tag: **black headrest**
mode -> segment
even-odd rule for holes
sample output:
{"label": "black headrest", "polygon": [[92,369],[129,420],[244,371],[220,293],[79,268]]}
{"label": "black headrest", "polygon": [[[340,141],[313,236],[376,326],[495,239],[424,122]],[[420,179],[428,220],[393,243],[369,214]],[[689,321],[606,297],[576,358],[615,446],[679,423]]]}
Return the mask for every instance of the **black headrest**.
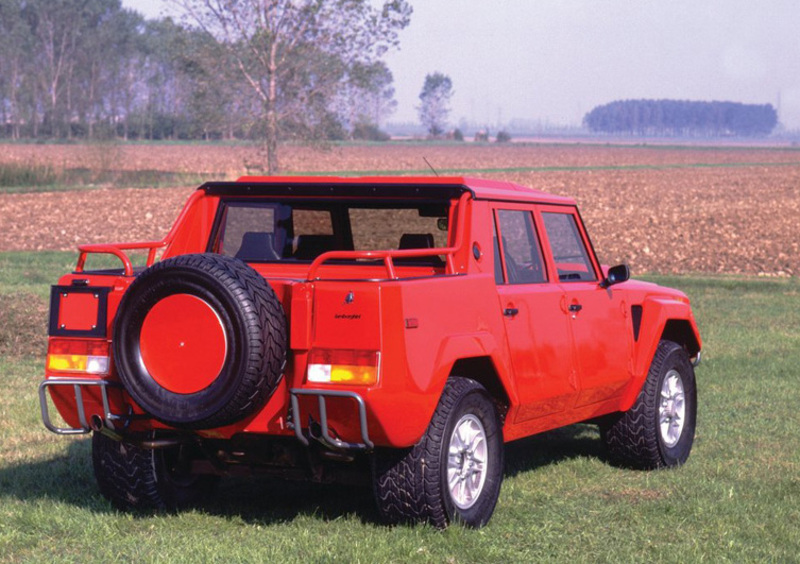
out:
{"label": "black headrest", "polygon": [[432,234],[428,233],[406,233],[401,236],[399,247],[400,250],[407,249],[415,249],[434,248],[434,239]]}

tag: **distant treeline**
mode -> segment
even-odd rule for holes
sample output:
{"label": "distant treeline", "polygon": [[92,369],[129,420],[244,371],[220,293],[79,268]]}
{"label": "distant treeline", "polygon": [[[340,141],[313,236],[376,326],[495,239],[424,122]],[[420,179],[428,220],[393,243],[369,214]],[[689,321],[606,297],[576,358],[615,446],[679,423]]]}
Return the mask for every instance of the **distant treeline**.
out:
{"label": "distant treeline", "polygon": [[776,109],[770,104],[762,105],[745,104],[733,102],[712,102],[667,100],[625,100],[617,101],[593,108],[584,118],[584,125],[594,132],[648,136],[698,136],[713,137],[736,136],[761,136],[770,134],[778,122]]}
{"label": "distant treeline", "polygon": [[[0,138],[110,138],[140,139],[263,138],[263,121],[258,118],[264,107],[226,52],[211,35],[182,25],[168,18],[146,21],[139,13],[122,7],[120,0],[0,0]],[[382,60],[368,65],[346,65],[330,60],[326,68],[336,72],[335,88],[313,91],[314,99],[305,102],[303,120],[293,120],[290,112],[284,112],[284,138],[307,135],[311,127],[314,139],[381,138],[377,124],[394,108],[392,76]],[[282,103],[288,104],[310,91],[307,84],[316,77],[295,77],[292,90],[281,94]]]}

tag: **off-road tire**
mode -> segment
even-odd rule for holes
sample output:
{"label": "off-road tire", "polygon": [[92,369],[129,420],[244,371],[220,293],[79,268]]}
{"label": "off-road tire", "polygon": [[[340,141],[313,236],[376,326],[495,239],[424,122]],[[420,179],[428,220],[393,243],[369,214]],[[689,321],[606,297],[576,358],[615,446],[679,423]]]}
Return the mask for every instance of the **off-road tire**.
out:
{"label": "off-road tire", "polygon": [[[503,475],[503,442],[500,418],[491,397],[481,385],[467,378],[451,377],[447,383],[426,433],[416,445],[409,449],[384,449],[376,451],[374,457],[373,488],[380,515],[388,522],[428,522],[440,529],[453,522],[459,522],[471,527],[481,527],[489,521],[498,499]],[[487,451],[484,481],[474,502],[467,508],[459,508],[448,487],[448,453],[456,425],[466,420],[479,421],[484,433]]]}
{"label": "off-road tire", "polygon": [[[696,385],[694,370],[685,350],[675,342],[663,340],[658,346],[644,384],[633,406],[623,414],[605,419],[600,425],[602,437],[607,446],[610,460],[620,466],[641,469],[656,469],[682,465],[688,458],[694,441],[697,408]],[[667,444],[660,427],[660,406],[664,381],[668,376],[679,377],[683,390],[684,414],[681,433],[672,445]]]}
{"label": "off-road tire", "polygon": [[[177,256],[155,264],[139,275],[130,286],[121,302],[115,319],[113,352],[116,369],[126,390],[143,409],[157,419],[174,427],[197,429],[218,427],[241,420],[263,406],[281,379],[285,362],[287,343],[286,319],[281,303],[263,277],[242,261],[216,254],[192,254]],[[141,357],[140,336],[147,313],[161,300],[176,294],[198,297],[213,309],[225,330],[227,347],[225,361],[219,373],[207,388],[190,393],[178,393],[161,386],[148,371]]]}
{"label": "off-road tire", "polygon": [[129,511],[173,511],[195,505],[213,491],[219,480],[215,475],[193,475],[188,471],[187,462],[180,457],[180,447],[145,449],[129,443],[114,440],[98,432],[94,432],[92,439],[92,456],[94,472],[101,494],[119,509]]}

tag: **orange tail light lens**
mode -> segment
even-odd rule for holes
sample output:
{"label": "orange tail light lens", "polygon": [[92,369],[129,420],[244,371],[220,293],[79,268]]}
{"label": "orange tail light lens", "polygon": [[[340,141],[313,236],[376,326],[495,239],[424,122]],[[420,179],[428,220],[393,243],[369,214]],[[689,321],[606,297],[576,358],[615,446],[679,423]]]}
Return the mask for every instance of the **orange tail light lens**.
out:
{"label": "orange tail light lens", "polygon": [[307,382],[369,386],[377,383],[379,374],[380,356],[379,351],[342,350],[314,349],[310,352],[307,373]]}
{"label": "orange tail light lens", "polygon": [[50,339],[47,358],[47,370],[55,372],[81,373],[96,374],[107,374],[109,370],[109,344],[105,341],[73,340],[66,339]]}

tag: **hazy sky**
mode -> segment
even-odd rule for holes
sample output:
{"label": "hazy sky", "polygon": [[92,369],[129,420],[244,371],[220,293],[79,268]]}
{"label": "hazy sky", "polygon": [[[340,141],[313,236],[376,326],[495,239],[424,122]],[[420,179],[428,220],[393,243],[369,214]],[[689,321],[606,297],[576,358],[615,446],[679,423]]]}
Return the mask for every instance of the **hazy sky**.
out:
{"label": "hazy sky", "polygon": [[[800,0],[409,0],[415,10],[409,26],[401,35],[401,48],[386,58],[394,77],[398,109],[389,122],[417,121],[416,105],[426,73],[440,71],[450,76],[455,87],[450,122],[455,125],[462,119],[492,125],[514,119],[538,120],[556,125],[579,125],[584,114],[595,106],[618,99],[659,98],[771,103],[779,109],[780,122],[791,129],[800,128]],[[123,0],[123,4],[152,17],[162,14],[165,0]]]}

